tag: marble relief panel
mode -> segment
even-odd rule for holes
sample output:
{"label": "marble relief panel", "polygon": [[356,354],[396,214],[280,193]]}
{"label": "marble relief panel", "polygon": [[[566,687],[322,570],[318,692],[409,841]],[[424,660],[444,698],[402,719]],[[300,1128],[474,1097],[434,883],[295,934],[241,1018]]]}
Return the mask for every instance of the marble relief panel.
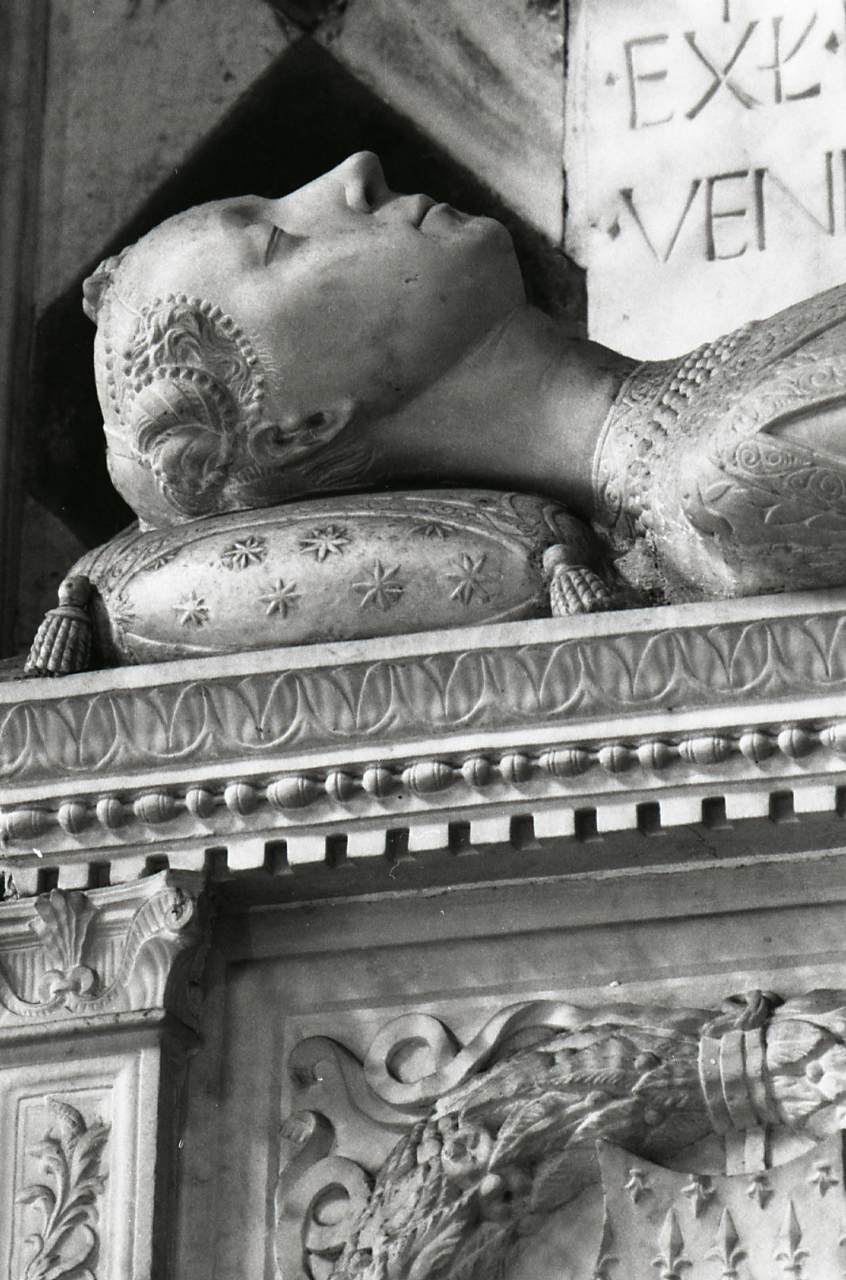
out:
{"label": "marble relief panel", "polygon": [[54,1041],[35,1063],[29,1050],[10,1055],[16,1065],[0,1068],[0,1147],[4,1152],[0,1180],[0,1254],[4,1274],[20,1280],[103,1280],[118,1276],[141,1276],[151,1260],[143,1232],[152,1214],[150,1177],[155,1119],[144,1115],[151,1102],[149,1067],[143,1055],[82,1055],[70,1061],[67,1046]]}
{"label": "marble relief panel", "polygon": [[[752,883],[738,867],[682,887],[683,877],[583,877],[564,886],[507,887],[379,903],[317,904],[234,917],[221,941],[229,963],[218,983],[217,1031],[189,1068],[190,1104],[180,1228],[180,1280],[201,1280],[200,1260],[213,1250],[216,1280],[292,1280],[367,1277],[387,1234],[391,1250],[411,1248],[395,1275],[422,1280],[454,1275],[472,1275],[561,1280],[568,1249],[591,1271],[602,1235],[604,1198],[593,1140],[604,1136],[638,1160],[705,1178],[745,1176],[744,1184],[719,1185],[721,1212],[709,1216],[690,1247],[717,1235],[722,1209],[746,1194],[766,1142],[768,1167],[802,1159],[827,1134],[786,1131],[740,1142],[713,1132],[696,1062],[702,1034],[714,1040],[715,1116],[732,1058],[753,1064],[759,1014],[770,998],[731,997],[757,986],[795,1003],[800,1019],[821,1020],[802,1005],[802,993],[837,986],[842,977],[842,905],[833,899],[791,906],[784,866],[785,906],[752,905]],[[838,1042],[809,1048],[792,1034],[795,1021],[774,996],[773,1067],[793,1090],[796,1061],[821,1113],[843,1054]],[[487,1207],[481,1219],[468,1201],[456,1215],[453,1235],[424,1238],[421,1194],[452,1199],[453,1182],[462,1196],[482,1195]],[[508,1243],[509,1269],[486,1271],[495,1233]],[[678,1196],[689,1213],[689,1197],[670,1182],[656,1237]],[[533,1209],[519,1209],[540,1175],[545,1191]],[[825,1059],[822,1074],[805,1072],[805,1057]],[[790,1196],[780,1183],[778,1235]],[[581,1071],[578,1080],[554,1079],[569,1063]],[[803,1228],[808,1210],[794,1200]],[[786,1045],[779,1068],[775,1042]],[[481,1237],[467,1227],[487,1222]],[[555,1200],[565,1184],[575,1193]]]}
{"label": "marble relief panel", "polygon": [[11,1273],[28,1280],[45,1275],[102,1274],[110,1254],[105,1207],[110,1125],[103,1117],[111,1114],[111,1099],[107,1091],[81,1090],[19,1099],[15,1144],[16,1164],[16,1213],[11,1246]]}
{"label": "marble relief panel", "polygon": [[569,251],[588,269],[589,329],[595,339],[644,358],[670,356],[840,281],[846,218],[843,194],[846,137],[842,125],[846,96],[844,11],[838,0],[649,0],[636,4],[582,0],[572,32],[566,153]]}

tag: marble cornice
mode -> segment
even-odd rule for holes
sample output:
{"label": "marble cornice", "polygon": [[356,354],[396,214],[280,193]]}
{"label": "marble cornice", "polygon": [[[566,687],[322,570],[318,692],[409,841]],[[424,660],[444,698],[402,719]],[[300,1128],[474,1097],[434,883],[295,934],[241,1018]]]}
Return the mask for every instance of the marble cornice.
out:
{"label": "marble cornice", "polygon": [[248,653],[0,686],[0,827],[6,858],[17,865],[100,850],[122,856],[165,843],[304,832],[373,823],[419,822],[502,804],[632,806],[649,799],[684,801],[693,788],[770,790],[794,786],[829,808],[846,772],[846,590],[837,590],[521,623],[359,642]]}

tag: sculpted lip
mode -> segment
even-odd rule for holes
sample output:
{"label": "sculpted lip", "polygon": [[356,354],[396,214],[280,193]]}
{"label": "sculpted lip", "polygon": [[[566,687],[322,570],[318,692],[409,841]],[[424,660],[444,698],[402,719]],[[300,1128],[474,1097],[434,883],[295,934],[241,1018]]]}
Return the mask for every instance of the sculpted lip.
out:
{"label": "sculpted lip", "polygon": [[410,197],[410,219],[411,223],[414,227],[419,229],[428,214],[435,205],[435,201],[431,197],[424,195]]}
{"label": "sculpted lip", "polygon": [[435,214],[441,214],[446,215],[449,219],[455,223],[465,223],[471,221],[471,215],[468,215],[456,209],[446,202],[440,202],[431,204],[424,214],[418,226],[422,228],[423,224],[427,221],[430,215]]}

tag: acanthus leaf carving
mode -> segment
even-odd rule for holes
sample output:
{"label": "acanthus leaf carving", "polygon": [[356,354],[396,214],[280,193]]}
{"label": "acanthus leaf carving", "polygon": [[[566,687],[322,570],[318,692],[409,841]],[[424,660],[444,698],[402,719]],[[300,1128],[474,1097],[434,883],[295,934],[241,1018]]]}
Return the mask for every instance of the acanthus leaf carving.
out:
{"label": "acanthus leaf carving", "polygon": [[[296,1274],[303,1254],[309,1257],[314,1275],[326,1275],[341,1253],[349,1228],[366,1207],[372,1183],[369,1174],[354,1161],[331,1154],[335,1134],[325,1118],[313,1112],[300,1112],[285,1120],[280,1133],[280,1169],[276,1192],[276,1217],[275,1250],[278,1267],[283,1275]],[[325,1208],[330,1201],[332,1211],[325,1215]]]}
{"label": "acanthus leaf carving", "polygon": [[46,1102],[55,1119],[39,1143],[28,1152],[38,1162],[43,1181],[24,1187],[15,1198],[18,1205],[29,1206],[39,1217],[38,1229],[26,1239],[30,1253],[20,1280],[96,1280],[93,1261],[99,1246],[99,1204],[107,1175],[101,1171],[101,1160],[109,1135],[109,1126],[97,1120],[87,1124],[81,1113],[67,1102],[51,1097]]}

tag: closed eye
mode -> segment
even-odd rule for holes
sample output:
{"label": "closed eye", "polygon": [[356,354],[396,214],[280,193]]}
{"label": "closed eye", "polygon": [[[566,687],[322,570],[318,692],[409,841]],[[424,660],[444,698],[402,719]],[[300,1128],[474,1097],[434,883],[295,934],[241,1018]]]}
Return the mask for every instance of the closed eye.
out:
{"label": "closed eye", "polygon": [[266,245],[264,259],[264,265],[267,266],[270,262],[277,247],[281,239],[285,234],[281,228],[274,224],[271,228],[268,240]]}
{"label": "closed eye", "polygon": [[271,229],[266,243],[264,257],[264,265],[267,266],[272,260],[278,248],[284,243],[286,250],[292,250],[309,239],[307,235],[298,234],[287,231],[274,224]]}

